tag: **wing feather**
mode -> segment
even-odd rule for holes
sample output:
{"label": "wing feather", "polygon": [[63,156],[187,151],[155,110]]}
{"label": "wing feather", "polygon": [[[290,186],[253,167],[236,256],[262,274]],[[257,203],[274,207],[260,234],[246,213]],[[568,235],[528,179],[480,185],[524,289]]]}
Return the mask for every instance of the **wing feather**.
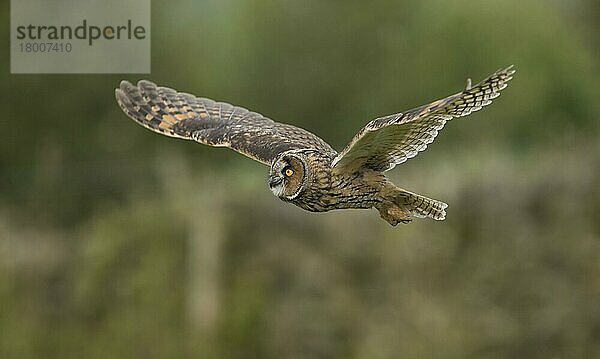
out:
{"label": "wing feather", "polygon": [[423,106],[405,112],[382,117],[371,121],[363,128],[334,160],[331,165],[338,171],[353,171],[363,167],[379,171],[387,171],[415,156],[426,149],[429,144],[433,142],[439,132],[451,118],[466,116],[491,103],[493,99],[499,96],[501,90],[505,88],[515,72],[512,65],[504,70],[499,70],[483,81],[472,88],[469,80],[465,89],[461,92]]}
{"label": "wing feather", "polygon": [[267,165],[280,153],[292,149],[315,148],[330,154],[332,158],[337,154],[326,142],[309,131],[290,125],[276,122],[258,113],[223,102],[216,102],[210,99],[197,97],[165,87],[159,87],[149,81],[141,80],[136,86],[124,80],[115,91],[117,102],[126,114],[144,127],[167,136],[194,140],[200,143],[217,147],[228,147],[244,155]]}

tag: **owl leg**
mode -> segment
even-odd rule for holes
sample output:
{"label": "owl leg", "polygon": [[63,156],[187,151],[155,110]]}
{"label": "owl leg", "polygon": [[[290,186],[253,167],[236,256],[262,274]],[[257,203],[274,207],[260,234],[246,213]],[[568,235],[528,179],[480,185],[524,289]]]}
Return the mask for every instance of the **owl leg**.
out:
{"label": "owl leg", "polygon": [[381,218],[385,220],[393,226],[395,226],[399,223],[407,224],[412,221],[412,218],[410,212],[402,208],[396,204],[392,202],[385,201],[380,205],[376,207],[379,211]]}

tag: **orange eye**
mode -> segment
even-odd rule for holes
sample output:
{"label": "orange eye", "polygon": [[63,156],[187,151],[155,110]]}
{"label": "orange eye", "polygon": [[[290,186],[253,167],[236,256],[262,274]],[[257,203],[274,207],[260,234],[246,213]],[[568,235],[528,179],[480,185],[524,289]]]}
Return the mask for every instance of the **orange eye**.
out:
{"label": "orange eye", "polygon": [[289,168],[285,170],[285,174],[287,177],[291,177],[294,173],[295,172],[291,169]]}

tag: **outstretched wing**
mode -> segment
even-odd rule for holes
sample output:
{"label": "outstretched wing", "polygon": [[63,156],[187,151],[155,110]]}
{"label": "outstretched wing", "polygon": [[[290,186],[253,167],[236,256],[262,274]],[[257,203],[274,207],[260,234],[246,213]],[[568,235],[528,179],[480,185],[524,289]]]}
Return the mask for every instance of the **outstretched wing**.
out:
{"label": "outstretched wing", "polygon": [[333,158],[336,153],[326,142],[309,131],[293,126],[276,122],[259,114],[240,107],[204,98],[200,98],[165,87],[157,87],[154,83],[142,80],[135,86],[124,80],[115,91],[117,102],[126,114],[140,124],[151,130],[168,136],[194,140],[203,144],[220,147],[228,147],[255,160],[268,165],[280,153],[292,149],[315,148],[331,153]]}
{"label": "outstretched wing", "polygon": [[426,148],[435,138],[446,122],[455,117],[462,117],[480,109],[484,106],[490,104],[492,99],[499,96],[501,90],[505,88],[515,72],[513,65],[503,70],[499,70],[477,85],[472,87],[469,78],[466,88],[461,92],[423,106],[405,112],[378,118],[369,122],[334,160],[332,164],[335,170],[342,171],[351,171],[364,167],[379,171],[387,171],[415,156]]}

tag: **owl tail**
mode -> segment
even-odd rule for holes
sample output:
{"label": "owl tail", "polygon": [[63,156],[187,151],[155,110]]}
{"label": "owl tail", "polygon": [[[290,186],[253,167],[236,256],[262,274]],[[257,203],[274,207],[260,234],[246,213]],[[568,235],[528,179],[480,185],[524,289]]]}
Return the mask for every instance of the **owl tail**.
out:
{"label": "owl tail", "polygon": [[397,187],[395,187],[391,193],[387,195],[378,207],[381,217],[394,226],[399,223],[409,223],[413,217],[423,218],[428,217],[437,220],[444,220],[446,215],[445,209],[449,206],[446,203],[425,197]]}
{"label": "owl tail", "polygon": [[401,206],[412,215],[419,218],[429,217],[435,220],[444,220],[446,216],[446,212],[445,210],[448,206],[446,203],[433,199],[399,188],[395,195],[396,203]]}

